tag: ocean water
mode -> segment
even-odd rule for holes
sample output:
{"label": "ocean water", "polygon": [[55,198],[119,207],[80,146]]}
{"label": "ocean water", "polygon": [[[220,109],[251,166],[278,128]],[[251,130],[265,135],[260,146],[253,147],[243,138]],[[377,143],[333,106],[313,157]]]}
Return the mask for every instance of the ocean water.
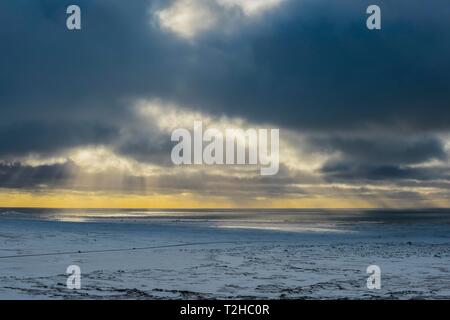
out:
{"label": "ocean water", "polygon": [[154,222],[173,222],[194,225],[209,225],[226,228],[261,229],[287,231],[349,232],[363,228],[383,227],[385,229],[389,226],[394,228],[418,226],[426,226],[430,227],[437,226],[445,228],[450,227],[450,209],[316,209],[58,209],[36,208],[0,208],[0,218],[26,219],[73,222],[149,223]]}
{"label": "ocean water", "polygon": [[450,223],[450,209],[425,208],[421,209],[70,209],[36,208],[0,208],[0,216],[5,217],[42,219],[46,220],[77,219],[95,220],[108,219],[126,219],[183,220],[209,220],[266,221],[294,223],[302,222],[307,223],[316,223],[329,221],[335,222],[358,223],[356,222],[371,223]]}

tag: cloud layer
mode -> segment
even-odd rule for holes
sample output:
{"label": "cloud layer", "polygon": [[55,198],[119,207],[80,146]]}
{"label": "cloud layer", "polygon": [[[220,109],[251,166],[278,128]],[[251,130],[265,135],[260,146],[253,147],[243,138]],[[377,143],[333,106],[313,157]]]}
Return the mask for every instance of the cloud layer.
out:
{"label": "cloud layer", "polygon": [[[46,188],[79,190],[110,189],[142,193],[149,192],[172,193],[183,192],[210,193],[236,200],[263,197],[363,197],[382,205],[394,193],[397,199],[442,200],[447,196],[450,134],[450,8],[445,0],[423,3],[419,1],[377,1],[382,10],[382,31],[368,31],[365,26],[367,1],[219,0],[211,1],[195,0],[75,1],[82,9],[82,31],[68,31],[65,27],[67,1],[45,0],[33,1],[17,0],[0,3],[0,19],[7,27],[0,30],[0,164],[1,188],[36,190]],[[282,141],[280,176],[263,179],[251,168],[174,168],[170,162],[170,130],[177,125],[188,126],[193,119],[209,121],[213,125],[225,125],[280,128]],[[106,159],[115,159],[106,171],[92,170]],[[84,149],[88,155],[96,155],[88,165],[79,155]],[[94,181],[104,181],[99,187]]]}

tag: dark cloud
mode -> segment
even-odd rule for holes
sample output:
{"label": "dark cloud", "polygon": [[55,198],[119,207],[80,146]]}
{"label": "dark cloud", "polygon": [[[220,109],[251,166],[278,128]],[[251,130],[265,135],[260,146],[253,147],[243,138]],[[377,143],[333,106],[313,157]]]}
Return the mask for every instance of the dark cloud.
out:
{"label": "dark cloud", "polygon": [[[79,145],[108,141],[113,130],[118,131],[132,119],[129,108],[131,99],[145,95],[151,96],[160,89],[159,77],[168,71],[161,69],[161,62],[167,51],[175,58],[178,45],[173,41],[163,40],[161,33],[150,26],[148,13],[149,1],[134,1],[127,4],[122,1],[76,1],[82,8],[83,30],[71,32],[65,28],[66,7],[74,1],[41,0],[32,2],[20,0],[0,3],[0,20],[4,25],[0,34],[1,57],[0,62],[0,113],[0,127],[3,134],[16,136],[18,141],[30,139],[29,144],[33,145],[33,135],[27,130],[18,130],[29,125],[43,131],[47,145],[41,152],[61,148],[61,139],[67,138],[69,146],[75,134],[79,135]],[[1,153],[15,153],[15,144],[11,143],[8,150],[3,146]],[[26,151],[19,143],[16,148],[22,152]],[[177,64],[174,59],[173,68]]]}
{"label": "dark cloud", "polygon": [[75,164],[71,162],[61,163],[63,164],[44,165],[35,167],[22,165],[23,164],[17,162],[15,163],[0,163],[0,188],[18,188],[35,189],[40,187],[59,187],[67,183],[71,179],[72,179],[77,168]]}
{"label": "dark cloud", "polygon": [[321,1],[290,1],[278,11],[268,15],[258,24],[245,28],[229,40],[221,40],[220,34],[211,35],[198,49],[198,56],[202,56],[179,71],[178,80],[185,85],[168,97],[214,110],[243,115],[258,121],[269,121],[300,130],[349,130],[375,124],[409,130],[426,130],[447,129],[449,121],[450,63],[446,57],[450,54],[450,12],[445,1],[436,1],[431,5],[414,4],[410,1],[380,1],[383,17],[383,31],[367,31],[365,24],[365,11],[369,3],[365,1],[341,1],[337,2]]}
{"label": "dark cloud", "polygon": [[[431,177],[433,172],[406,169],[400,165],[446,158],[441,143],[430,136],[433,132],[450,129],[450,9],[446,0],[436,0],[431,3],[405,0],[376,2],[382,9],[383,31],[368,31],[365,27],[366,9],[370,1],[289,1],[255,21],[237,19],[236,10],[221,18],[221,24],[231,20],[236,25],[232,33],[224,33],[222,26],[205,33],[193,41],[187,41],[161,29],[151,17],[150,11],[170,5],[172,1],[122,0],[96,1],[18,0],[0,2],[0,157],[31,153],[50,154],[69,147],[96,144],[111,145],[117,151],[143,161],[164,162],[168,146],[163,136],[146,141],[144,135],[134,136],[133,140],[123,144],[116,142],[122,129],[134,126],[135,116],[129,108],[135,98],[159,98],[185,106],[194,106],[209,113],[243,116],[253,122],[270,122],[277,126],[330,135],[336,132],[351,132],[375,125],[381,128],[390,128],[392,136],[381,141],[365,138],[328,139],[323,145],[343,153],[343,164],[329,163],[322,170],[330,176],[350,179],[354,177],[379,178]],[[65,28],[66,6],[75,3],[81,5],[83,23],[81,31],[70,32]],[[398,132],[430,135],[428,138],[396,139]]]}
{"label": "dark cloud", "polygon": [[445,148],[442,141],[437,138],[430,136],[415,136],[383,135],[382,133],[378,135],[361,137],[359,136],[346,136],[342,137],[336,136],[332,136],[325,138],[312,138],[309,143],[321,150],[331,152],[337,151],[341,153],[346,160],[362,164],[395,165],[400,165],[420,163],[432,160],[446,160],[447,156]]}
{"label": "dark cloud", "polygon": [[449,179],[448,168],[439,163],[425,167],[416,165],[435,160],[445,163],[448,158],[443,142],[439,139],[431,136],[403,136],[381,133],[375,136],[355,137],[342,137],[336,136],[325,139],[312,139],[313,144],[324,150],[339,152],[340,156],[338,160],[334,159],[328,160],[321,169],[328,181],[366,182],[380,181],[391,182],[401,180],[415,180],[428,181]]}
{"label": "dark cloud", "polygon": [[300,196],[308,192],[293,185],[301,180],[302,183],[317,182],[316,178],[306,173],[297,173],[293,176],[286,167],[281,166],[279,175],[270,177],[263,177],[258,175],[259,169],[255,168],[246,171],[242,166],[228,167],[224,168],[223,174],[210,173],[207,166],[195,172],[181,172],[175,175],[168,171],[162,172],[156,175],[146,177],[133,174],[132,172],[109,168],[96,172],[91,172],[69,160],[62,163],[47,165],[30,166],[19,162],[11,163],[0,163],[0,188],[12,189],[17,188],[27,189],[31,191],[35,191],[62,189],[75,191],[106,192],[121,192],[125,190],[131,194],[179,194],[184,192],[225,197],[244,200],[249,198],[261,196]]}
{"label": "dark cloud", "polygon": [[438,180],[450,180],[449,168],[445,167],[404,167],[396,165],[379,165],[363,164],[351,162],[339,161],[341,162],[329,162],[321,169],[327,180],[335,182],[339,181],[352,182],[364,182],[369,183],[375,180],[387,182],[397,182],[397,180],[419,180],[423,181]]}
{"label": "dark cloud", "polygon": [[91,144],[109,144],[116,138],[118,133],[116,128],[100,122],[92,122],[87,119],[85,122],[63,122],[59,121],[27,122],[23,122],[0,126],[0,155],[9,158],[16,156],[30,153],[50,155],[56,150],[61,150],[82,145]]}

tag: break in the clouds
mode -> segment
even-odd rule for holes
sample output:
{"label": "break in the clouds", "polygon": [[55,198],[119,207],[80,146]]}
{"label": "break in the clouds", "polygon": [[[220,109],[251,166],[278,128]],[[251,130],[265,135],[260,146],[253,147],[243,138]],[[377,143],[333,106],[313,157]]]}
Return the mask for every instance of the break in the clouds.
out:
{"label": "break in the clouds", "polygon": [[232,31],[231,25],[236,22],[260,16],[265,12],[281,4],[285,0],[176,0],[169,5],[155,12],[158,21],[163,28],[174,33],[183,38],[188,39],[192,39],[210,30],[218,29]]}
{"label": "break in the clouds", "polygon": [[[450,8],[447,1],[376,1],[382,9],[383,29],[370,32],[365,26],[367,1],[283,0],[175,0],[95,1],[17,0],[0,2],[0,162],[1,189],[36,190],[43,188],[78,190],[117,190],[124,192],[173,194],[189,192],[222,196],[233,202],[245,199],[324,197],[363,198],[379,205],[392,204],[387,199],[416,199],[418,204],[446,199],[448,187],[450,111]],[[281,129],[280,172],[278,176],[264,179],[255,174],[256,168],[174,168],[170,161],[170,130],[177,126],[191,126],[194,119],[220,127],[227,126],[275,127]],[[65,9],[70,4],[78,4],[82,10],[82,30],[70,31],[65,28]]]}

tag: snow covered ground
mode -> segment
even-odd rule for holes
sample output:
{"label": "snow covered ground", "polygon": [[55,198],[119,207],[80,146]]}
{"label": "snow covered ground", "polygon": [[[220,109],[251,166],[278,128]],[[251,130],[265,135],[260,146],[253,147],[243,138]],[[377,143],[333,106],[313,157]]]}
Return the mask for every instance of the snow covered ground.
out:
{"label": "snow covered ground", "polygon": [[[315,221],[311,219],[248,219],[197,217],[140,218],[125,216],[118,219],[56,215],[48,217],[25,215],[0,210],[0,299],[102,299],[107,298],[126,299],[273,298],[331,299],[338,298],[385,298],[389,299],[434,298],[450,298],[450,225],[446,216],[444,220],[404,219],[369,218],[364,220],[344,219]],[[69,290],[66,285],[68,265],[78,265],[81,269],[81,290]],[[381,268],[381,290],[368,290],[366,268],[374,264]]]}

